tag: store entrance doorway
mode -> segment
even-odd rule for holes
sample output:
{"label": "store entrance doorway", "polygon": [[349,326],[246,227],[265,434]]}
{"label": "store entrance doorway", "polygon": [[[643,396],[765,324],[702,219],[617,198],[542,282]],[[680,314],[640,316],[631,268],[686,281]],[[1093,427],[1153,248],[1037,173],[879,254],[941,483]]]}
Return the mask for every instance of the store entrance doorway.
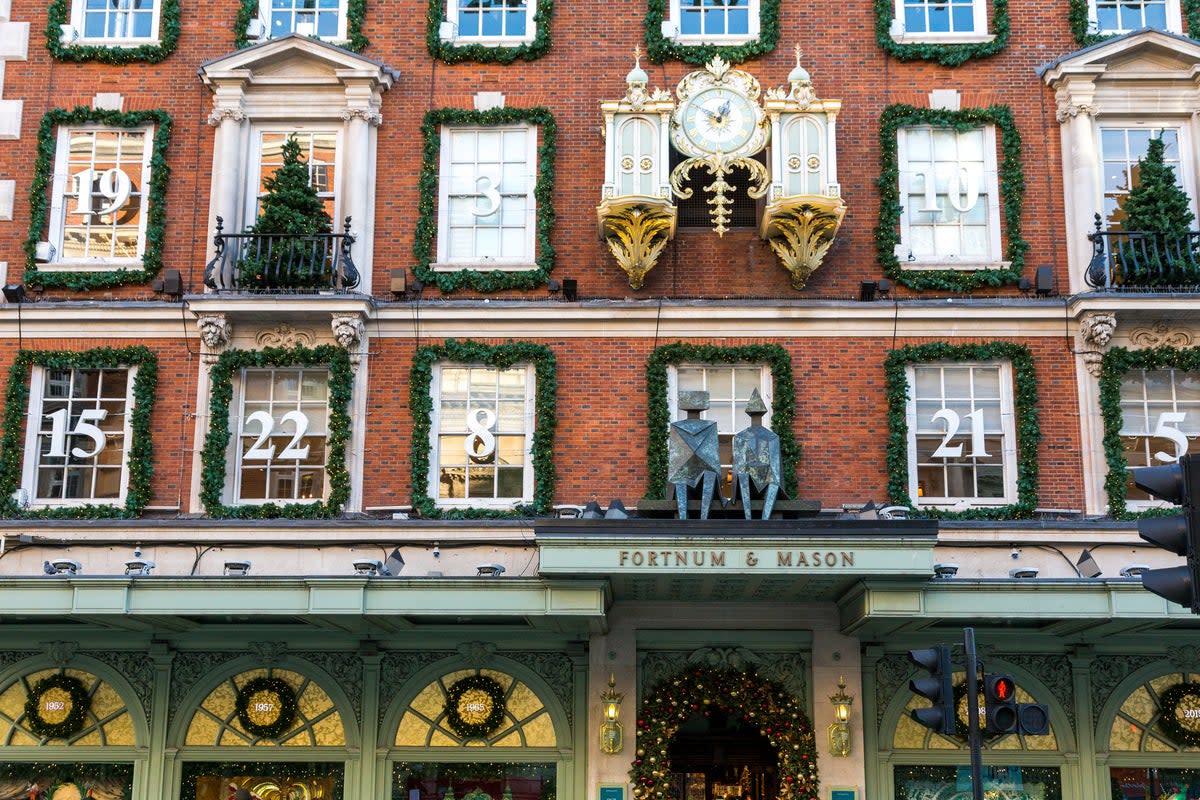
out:
{"label": "store entrance doorway", "polygon": [[673,780],[677,788],[676,796],[684,800],[771,800],[778,795],[778,754],[755,724],[744,720],[738,715],[711,707],[707,714],[696,712],[681,726],[671,743],[669,754]]}

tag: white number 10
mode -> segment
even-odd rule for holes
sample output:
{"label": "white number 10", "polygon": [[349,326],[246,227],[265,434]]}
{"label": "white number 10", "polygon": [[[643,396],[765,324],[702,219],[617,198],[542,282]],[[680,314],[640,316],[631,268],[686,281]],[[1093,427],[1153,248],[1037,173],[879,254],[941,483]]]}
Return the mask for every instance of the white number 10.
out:
{"label": "white number 10", "polygon": [[[957,458],[962,456],[963,444],[950,446],[949,442],[957,435],[960,425],[960,418],[956,411],[946,408],[942,408],[931,417],[932,421],[946,420],[946,434],[939,446],[933,453],[931,457],[936,458]],[[971,451],[967,457],[982,458],[990,457],[986,449],[982,410],[978,409],[964,416],[971,424]]]}
{"label": "white number 10", "polygon": [[[89,437],[94,443],[94,448],[88,451],[78,447],[72,447],[71,455],[76,458],[91,458],[99,454],[106,447],[106,438],[104,432],[91,422],[101,422],[106,418],[107,409],[85,409],[80,411],[75,427],[71,432],[72,435]],[[50,446],[47,456],[66,457],[66,442],[68,415],[67,408],[43,415],[51,420]]]}

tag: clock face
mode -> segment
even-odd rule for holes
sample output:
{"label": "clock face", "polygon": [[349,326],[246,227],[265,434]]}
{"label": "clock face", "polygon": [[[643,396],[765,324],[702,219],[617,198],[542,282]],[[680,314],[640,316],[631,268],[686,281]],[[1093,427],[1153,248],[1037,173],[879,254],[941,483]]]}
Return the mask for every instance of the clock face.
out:
{"label": "clock face", "polygon": [[680,122],[684,134],[693,147],[702,151],[727,153],[737,150],[746,144],[754,134],[759,120],[758,108],[741,93],[724,87],[712,87],[696,93],[684,105]]}

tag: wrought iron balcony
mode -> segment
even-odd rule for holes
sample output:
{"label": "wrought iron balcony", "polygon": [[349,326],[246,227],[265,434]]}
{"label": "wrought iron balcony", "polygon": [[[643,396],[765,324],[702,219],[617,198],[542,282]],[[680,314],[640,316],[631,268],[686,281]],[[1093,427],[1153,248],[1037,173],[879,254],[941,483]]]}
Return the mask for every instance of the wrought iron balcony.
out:
{"label": "wrought iron balcony", "polygon": [[346,216],[343,233],[315,234],[289,234],[223,233],[223,218],[218,216],[214,241],[216,253],[206,267],[204,282],[208,288],[219,291],[241,291],[273,293],[354,289],[361,278],[351,258],[351,247],[356,238],[350,233],[351,218]]}
{"label": "wrought iron balcony", "polygon": [[1087,235],[1093,246],[1093,254],[1085,275],[1086,283],[1097,289],[1121,288],[1200,291],[1200,231],[1191,231],[1182,235],[1171,236],[1150,232],[1103,230],[1101,214],[1095,214],[1096,231]]}

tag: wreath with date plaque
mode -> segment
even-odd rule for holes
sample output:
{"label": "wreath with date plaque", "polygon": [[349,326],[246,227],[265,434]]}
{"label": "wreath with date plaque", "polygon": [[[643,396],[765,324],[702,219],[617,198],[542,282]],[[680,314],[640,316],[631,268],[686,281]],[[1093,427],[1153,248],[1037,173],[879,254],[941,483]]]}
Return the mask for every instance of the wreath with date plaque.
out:
{"label": "wreath with date plaque", "polygon": [[483,738],[495,731],[503,721],[505,710],[504,689],[495,679],[482,675],[474,675],[462,679],[453,684],[447,692],[446,709],[447,722],[453,731],[464,738]]}
{"label": "wreath with date plaque", "polygon": [[1171,687],[1162,692],[1159,697],[1160,714],[1159,723],[1160,728],[1165,735],[1178,745],[1186,747],[1200,747],[1200,683],[1186,682]]}
{"label": "wreath with date plaque", "polygon": [[[64,674],[55,674],[42,679],[31,690],[25,705],[26,724],[29,730],[38,736],[49,739],[67,739],[83,728],[90,702],[86,688],[80,679]],[[50,716],[45,715],[47,710],[51,712]]]}
{"label": "wreath with date plaque", "polygon": [[257,677],[250,680],[239,689],[235,703],[238,720],[246,731],[261,738],[276,739],[292,728],[297,714],[297,702],[294,689],[283,679],[272,677]]}

